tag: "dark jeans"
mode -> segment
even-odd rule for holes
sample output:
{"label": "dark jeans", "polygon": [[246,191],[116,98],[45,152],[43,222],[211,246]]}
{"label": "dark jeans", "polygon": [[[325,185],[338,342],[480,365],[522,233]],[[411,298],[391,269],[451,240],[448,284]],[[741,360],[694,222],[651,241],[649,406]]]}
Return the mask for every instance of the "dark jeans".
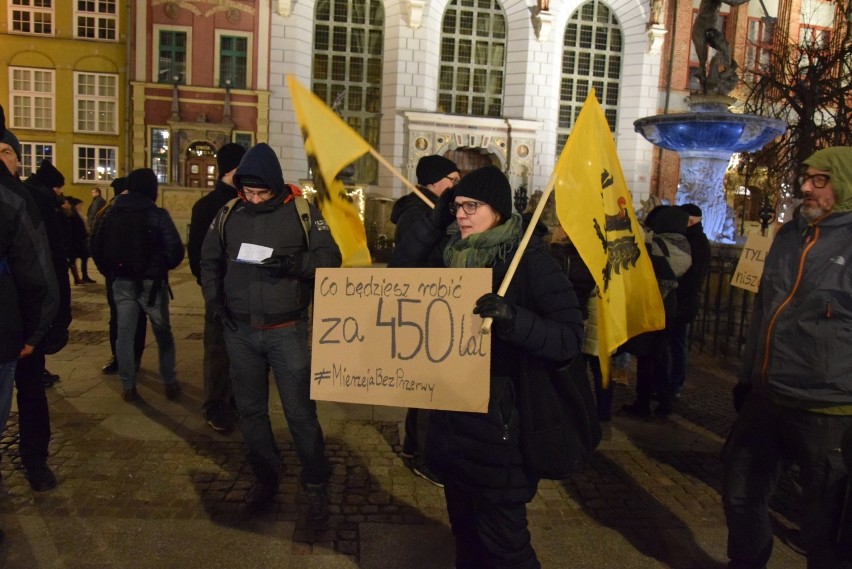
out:
{"label": "dark jeans", "polygon": [[748,398],[736,421],[723,451],[723,501],[728,529],[728,553],[731,569],[763,569],[770,558],[773,540],[768,505],[781,474],[795,462],[800,466],[800,481],[803,491],[803,516],[800,523],[802,544],[807,551],[808,569],[849,569],[852,565],[838,557],[835,541],[837,526],[845,490],[845,470],[840,450],[843,433],[852,425],[852,417],[818,414],[775,404],[753,392]]}
{"label": "dark jeans", "polygon": [[659,411],[671,412],[673,395],[669,375],[669,369],[668,330],[655,332],[654,340],[646,353],[637,355],[636,386],[637,399],[636,403],[644,409],[649,409],[653,395],[657,394],[659,402]]}
{"label": "dark jeans", "polygon": [[[110,350],[114,359],[116,356],[116,344],[118,333],[118,323],[115,300],[112,289],[113,278],[106,277],[105,282],[107,294],[107,300],[109,308],[109,336]],[[136,362],[140,362],[143,354],[146,340],[147,326],[147,317],[144,312],[140,311],[137,321],[136,329],[133,342],[133,348]]]}
{"label": "dark jeans", "polygon": [[220,320],[212,320],[205,319],[204,326],[204,344],[203,377],[205,400],[203,407],[206,417],[210,419],[210,413],[222,410],[226,410],[232,397],[230,381],[230,365],[224,337],[224,326]]}
{"label": "dark jeans", "polygon": [[45,367],[45,355],[37,349],[32,355],[18,360],[15,372],[15,382],[17,389],[17,402],[19,414],[19,451],[22,463],[27,469],[46,464],[48,453],[48,447],[51,435],[49,410],[44,386],[41,377]]}
{"label": "dark jeans", "polygon": [[614,385],[611,378],[606,388],[603,387],[602,372],[599,357],[592,355],[585,355],[586,360],[591,371],[594,381],[597,417],[599,421],[606,422],[612,420],[612,406],[614,391]]}
{"label": "dark jeans", "polygon": [[150,321],[158,346],[160,376],[166,386],[174,384],[176,380],[176,362],[175,343],[170,325],[169,302],[169,291],[167,283],[163,281],[117,278],[112,282],[113,295],[116,303],[117,329],[116,355],[118,363],[118,371],[124,389],[134,388],[137,371],[135,356],[135,335],[140,314],[145,313]]}
{"label": "dark jeans", "polygon": [[680,392],[685,382],[687,367],[687,340],[689,324],[688,322],[675,321],[669,327],[670,374],[669,375],[672,393],[676,394]]}
{"label": "dark jeans", "polygon": [[540,569],[540,564],[530,541],[525,503],[494,503],[490,502],[477,493],[448,481],[444,490],[448,513],[456,546],[456,569]]}
{"label": "dark jeans", "polygon": [[271,329],[258,329],[241,322],[237,323],[237,331],[225,328],[225,340],[231,364],[231,378],[233,391],[240,416],[240,426],[248,451],[249,462],[258,480],[277,483],[281,460],[272,432],[268,409],[269,403],[269,370],[272,370],[286,420],[302,465],[300,479],[303,484],[325,484],[331,475],[331,466],[325,454],[323,433],[316,412],[316,403],[310,399],[310,363],[308,345],[308,324],[303,321],[288,326]]}
{"label": "dark jeans", "polygon": [[405,424],[405,438],[403,444],[403,452],[414,457],[413,462],[418,465],[425,463],[424,452],[429,421],[429,410],[423,409],[409,408],[406,415]]}

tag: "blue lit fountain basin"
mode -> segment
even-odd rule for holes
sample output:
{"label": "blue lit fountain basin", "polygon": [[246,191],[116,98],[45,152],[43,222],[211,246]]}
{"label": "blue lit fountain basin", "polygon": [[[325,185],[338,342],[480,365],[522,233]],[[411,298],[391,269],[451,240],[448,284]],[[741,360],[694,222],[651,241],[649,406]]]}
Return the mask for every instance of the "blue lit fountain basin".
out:
{"label": "blue lit fountain basin", "polygon": [[770,141],[786,131],[787,125],[784,121],[755,115],[734,114],[729,112],[687,112],[645,117],[634,122],[635,130],[652,143],[665,149],[674,151],[695,150],[727,151],[733,153],[758,151]]}

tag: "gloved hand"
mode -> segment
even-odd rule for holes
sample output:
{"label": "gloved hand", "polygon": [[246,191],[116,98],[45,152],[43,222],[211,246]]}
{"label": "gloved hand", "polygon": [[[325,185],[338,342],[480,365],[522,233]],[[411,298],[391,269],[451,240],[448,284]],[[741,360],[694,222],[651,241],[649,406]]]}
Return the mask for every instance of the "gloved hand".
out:
{"label": "gloved hand", "polygon": [[437,228],[444,230],[457,219],[450,211],[449,206],[455,199],[455,188],[448,188],[439,198],[434,208],[431,213],[431,223]]}
{"label": "gloved hand", "polygon": [[275,255],[263,260],[260,264],[260,268],[264,269],[269,276],[277,278],[286,276],[292,273],[293,270],[297,264],[297,259],[295,255]]}
{"label": "gloved hand", "polygon": [[477,314],[483,318],[492,318],[494,326],[503,331],[509,330],[513,327],[515,316],[515,309],[505,298],[494,293],[487,293],[477,300],[473,313]]}
{"label": "gloved hand", "polygon": [[207,302],[205,309],[205,318],[209,321],[214,322],[218,320],[226,327],[232,331],[237,331],[237,326],[226,309],[222,305],[217,302]]}
{"label": "gloved hand", "polygon": [[746,399],[752,388],[752,384],[750,383],[741,381],[734,386],[732,391],[734,408],[738,414],[741,411]]}

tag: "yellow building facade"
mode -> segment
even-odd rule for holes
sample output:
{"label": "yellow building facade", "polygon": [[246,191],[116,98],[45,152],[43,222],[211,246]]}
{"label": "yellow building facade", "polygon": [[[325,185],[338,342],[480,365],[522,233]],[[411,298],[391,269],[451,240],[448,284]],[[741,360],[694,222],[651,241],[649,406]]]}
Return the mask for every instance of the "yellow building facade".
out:
{"label": "yellow building facade", "polygon": [[[69,2],[62,0],[7,0],[6,10],[0,11],[0,100],[6,112],[7,128],[16,134],[22,145],[22,164],[20,172],[23,179],[36,170],[43,159],[50,159],[66,178],[65,193],[88,201],[90,190],[95,187],[108,190],[111,179],[127,174],[126,160],[130,129],[126,122],[129,87],[127,61],[127,3],[119,0],[100,0],[96,2]],[[112,197],[111,191],[104,191],[105,198]]]}

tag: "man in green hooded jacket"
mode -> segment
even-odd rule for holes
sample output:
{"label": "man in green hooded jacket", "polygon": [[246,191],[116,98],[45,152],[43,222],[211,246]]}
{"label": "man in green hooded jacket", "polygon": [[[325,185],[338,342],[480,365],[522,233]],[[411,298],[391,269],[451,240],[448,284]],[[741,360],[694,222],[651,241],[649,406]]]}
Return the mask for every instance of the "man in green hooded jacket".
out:
{"label": "man in green hooded jacket", "polygon": [[806,551],[809,569],[850,569],[852,562],[839,553],[837,525],[846,487],[846,474],[840,448],[844,433],[852,429],[852,233],[852,147],[834,147],[818,151],[805,161],[806,171],[800,178],[802,195],[800,215],[780,228],[766,257],[763,275],[756,301],[740,381],[734,389],[734,402],[739,414],[723,452],[723,498],[728,530],[729,569],[765,568],[771,554],[773,534],[767,505],[785,468],[798,463],[803,494],[800,545]]}

